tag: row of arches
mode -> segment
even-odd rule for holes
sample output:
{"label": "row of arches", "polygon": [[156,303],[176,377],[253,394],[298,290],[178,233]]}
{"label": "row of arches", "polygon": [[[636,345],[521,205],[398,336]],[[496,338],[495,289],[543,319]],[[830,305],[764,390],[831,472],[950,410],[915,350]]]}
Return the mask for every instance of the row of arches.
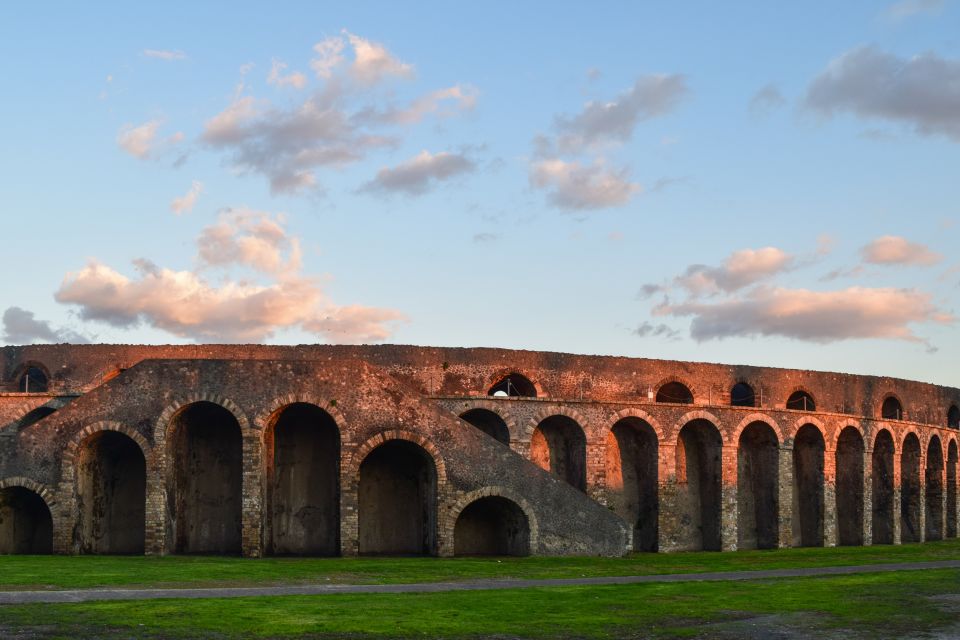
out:
{"label": "row of arches", "polygon": [[[489,389],[487,395],[497,397],[537,397],[537,386],[525,376],[515,372],[500,377]],[[694,397],[692,391],[686,384],[676,380],[669,380],[660,385],[654,393],[651,389],[650,395],[657,403],[680,404],[694,404]],[[740,380],[730,389],[729,402],[730,406],[747,407],[759,407],[759,396],[749,383]],[[797,389],[791,393],[784,405],[786,409],[810,412],[816,411],[817,405],[812,394],[804,389]],[[884,399],[880,408],[881,419],[889,420],[903,420],[905,416],[901,401],[894,394],[888,394]],[[954,404],[949,407],[946,418],[946,424],[949,428],[960,429],[960,407]]]}
{"label": "row of arches", "polygon": [[[241,554],[243,532],[244,444],[240,424],[232,412],[217,403],[202,401],[183,406],[171,422],[166,482],[168,551],[180,554]],[[313,404],[294,403],[277,412],[267,425],[264,440],[265,477],[264,550],[269,555],[337,555],[340,551],[341,436],[334,418]],[[361,554],[432,555],[438,550],[438,469],[432,454],[415,442],[393,438],[374,446],[360,463],[357,483],[358,549]],[[74,550],[86,554],[142,554],[146,548],[148,460],[143,448],[132,436],[117,430],[99,430],[80,441],[75,457],[76,509],[72,531]],[[455,555],[527,555],[530,551],[530,524],[527,512],[507,496],[485,495],[463,506],[456,518],[453,533]],[[52,548],[52,521],[49,508],[36,492],[20,486],[0,489],[0,553],[49,553]]]}

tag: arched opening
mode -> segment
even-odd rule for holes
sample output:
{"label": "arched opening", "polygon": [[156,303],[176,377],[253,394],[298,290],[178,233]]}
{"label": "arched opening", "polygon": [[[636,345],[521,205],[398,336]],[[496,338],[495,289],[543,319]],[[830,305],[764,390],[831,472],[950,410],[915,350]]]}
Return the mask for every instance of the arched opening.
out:
{"label": "arched opening", "polygon": [[496,413],[487,409],[477,408],[465,412],[460,415],[460,418],[474,427],[485,433],[504,445],[509,446],[510,442],[510,436],[509,429],[504,420]]}
{"label": "arched opening", "polygon": [[811,411],[816,411],[816,406],[812,396],[807,391],[799,390],[791,394],[786,403],[786,408],[790,410]]}
{"label": "arched opening", "polygon": [[779,453],[776,433],[767,423],[753,422],[741,432],[738,447],[737,487],[738,505],[738,549],[771,549],[778,547],[778,521]]}
{"label": "arched opening", "polygon": [[822,434],[815,425],[806,424],[799,429],[794,440],[793,453],[794,472],[793,501],[793,546],[823,546],[824,542],[823,530],[824,510],[824,460],[825,444]]}
{"label": "arched opening", "polygon": [[872,515],[872,544],[894,544],[894,441],[889,431],[881,430],[875,440],[871,461]]}
{"label": "arched opening", "polygon": [[730,394],[730,403],[732,406],[749,407],[756,407],[756,397],[753,388],[748,384],[744,382],[739,382],[732,387]]}
{"label": "arched opening", "polygon": [[838,545],[862,545],[864,541],[863,525],[864,521],[864,454],[865,448],[862,436],[856,428],[849,426],[842,430],[837,443],[836,456],[836,494]]}
{"label": "arched opening", "polygon": [[903,409],[899,400],[893,396],[888,396],[883,402],[881,409],[881,415],[883,419],[890,420],[903,420]]}
{"label": "arched opening", "polygon": [[94,433],[80,445],[77,457],[77,495],[78,521],[74,531],[74,543],[79,553],[96,554],[143,554],[144,548],[146,482],[146,462],[140,446],[130,437],[117,431],[106,430]]}
{"label": "arched opening", "polygon": [[17,486],[0,489],[0,554],[48,554],[52,552],[52,518],[48,507],[41,496],[26,488]]}
{"label": "arched opening", "polygon": [[524,376],[517,373],[512,373],[502,378],[489,389],[488,396],[505,397],[528,397],[532,398],[537,397],[536,387],[529,379]]}
{"label": "arched opening", "polygon": [[956,538],[958,534],[957,525],[957,482],[958,460],[958,449],[956,441],[951,441],[948,446],[948,451],[946,473],[947,482],[946,491],[947,500],[946,513],[946,536],[949,538]]}
{"label": "arched opening", "polygon": [[692,393],[687,386],[679,382],[674,381],[663,385],[658,390],[656,396],[656,402],[661,403],[688,404],[693,404],[694,401]]}
{"label": "arched opening", "polygon": [[947,424],[948,428],[956,429],[960,429],[960,409],[956,405],[952,405],[948,411],[947,420]]}
{"label": "arched opening", "polygon": [[437,471],[433,460],[427,451],[415,443],[403,440],[391,440],[379,446],[369,453],[360,466],[359,475],[359,553],[364,554],[423,555],[435,554],[436,549]]}
{"label": "arched opening", "polygon": [[55,413],[56,409],[46,406],[40,406],[30,411],[17,421],[17,429],[23,429],[36,423],[48,416]]}
{"label": "arched opening", "polygon": [[926,457],[924,506],[925,510],[925,540],[930,541],[943,539],[944,533],[944,489],[943,484],[944,464],[941,440],[936,436],[932,436],[929,443]]}
{"label": "arched opening", "polygon": [[678,493],[677,507],[680,525],[680,533],[678,544],[679,550],[700,550],[719,551],[721,547],[721,490],[722,466],[721,455],[722,439],[716,427],[707,420],[697,419],[686,424],[680,431],[676,449]]}
{"label": "arched opening", "polygon": [[265,434],[264,454],[267,461],[267,490],[266,553],[273,555],[337,555],[339,551],[339,506],[340,434],[336,422],[327,412],[312,404],[294,403],[281,409],[272,417]]}
{"label": "arched opening", "polygon": [[904,441],[901,456],[901,539],[903,543],[920,541],[920,513],[921,505],[920,482],[920,460],[921,452],[919,440],[915,434],[908,434]]}
{"label": "arched opening", "polygon": [[212,402],[202,401],[185,406],[175,417],[170,452],[174,474],[173,483],[174,490],[168,493],[169,507],[171,515],[173,551],[177,553],[236,554],[241,553],[241,519],[243,462],[241,429],[235,416],[225,408]]}
{"label": "arched opening", "polygon": [[574,419],[563,415],[553,415],[540,422],[531,439],[530,450],[531,460],[543,469],[555,474],[572,486],[582,491],[586,490],[586,439],[582,428]]}
{"label": "arched opening", "polygon": [[618,421],[607,435],[606,482],[609,507],[634,529],[633,550],[638,551],[656,551],[658,546],[658,444],[657,437],[652,427],[640,418],[628,417]]}
{"label": "arched opening", "polygon": [[21,375],[18,382],[18,388],[20,392],[29,393],[44,393],[48,391],[48,377],[46,373],[42,368],[35,366],[29,366]]}
{"label": "arched opening", "polygon": [[458,556],[525,556],[530,554],[530,530],[527,516],[521,508],[513,501],[500,496],[489,496],[475,500],[462,510],[457,519],[454,531],[454,553]]}

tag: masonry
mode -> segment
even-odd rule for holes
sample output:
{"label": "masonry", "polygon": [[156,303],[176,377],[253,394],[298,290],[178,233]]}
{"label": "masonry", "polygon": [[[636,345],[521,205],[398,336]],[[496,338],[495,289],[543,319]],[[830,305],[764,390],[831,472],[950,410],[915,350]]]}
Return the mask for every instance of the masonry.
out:
{"label": "masonry", "polygon": [[33,345],[0,350],[0,553],[312,555],[618,555],[631,551],[724,550],[802,546],[894,544],[957,537],[960,390],[905,380],[799,370],[522,351],[401,346],[123,345]]}

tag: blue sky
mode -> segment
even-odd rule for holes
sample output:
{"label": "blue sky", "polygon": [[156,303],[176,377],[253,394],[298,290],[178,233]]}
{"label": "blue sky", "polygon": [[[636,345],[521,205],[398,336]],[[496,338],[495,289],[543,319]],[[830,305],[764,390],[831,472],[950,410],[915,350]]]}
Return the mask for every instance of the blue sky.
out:
{"label": "blue sky", "polygon": [[911,0],[895,3],[545,3],[427,4],[399,10],[393,3],[310,4],[40,4],[5,8],[0,25],[3,141],[0,162],[7,274],[0,299],[5,342],[84,340],[107,342],[261,341],[274,343],[383,341],[431,345],[505,347],[771,365],[893,375],[960,386],[958,330],[960,206],[960,7],[948,1]]}

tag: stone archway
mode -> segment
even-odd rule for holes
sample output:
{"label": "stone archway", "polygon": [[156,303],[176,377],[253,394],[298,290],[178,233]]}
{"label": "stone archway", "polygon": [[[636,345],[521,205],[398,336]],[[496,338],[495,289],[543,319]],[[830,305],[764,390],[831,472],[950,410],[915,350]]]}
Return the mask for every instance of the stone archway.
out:
{"label": "stone archway", "polygon": [[817,426],[807,423],[800,427],[794,439],[793,450],[794,480],[793,493],[793,546],[824,546],[824,466],[825,442],[822,434]]}
{"label": "stone archway", "polygon": [[468,504],[458,515],[454,528],[454,554],[458,556],[471,555],[516,556],[525,556],[530,554],[530,524],[524,510],[515,502],[503,496],[493,495],[479,498]]}
{"label": "stone archway", "polygon": [[706,419],[694,419],[683,426],[678,435],[676,455],[678,493],[677,508],[681,524],[677,548],[681,550],[704,550],[721,551],[722,455],[722,438],[716,426]]}
{"label": "stone archway", "polygon": [[836,465],[836,494],[837,540],[839,545],[862,545],[864,541],[864,442],[860,433],[855,427],[847,426],[841,432],[837,442],[835,457]]}
{"label": "stone archway", "polygon": [[618,420],[607,434],[606,469],[605,474],[608,506],[633,528],[633,551],[656,551],[658,547],[658,527],[659,511],[658,488],[658,443],[657,436],[652,426],[641,418],[630,416]]}
{"label": "stone archway", "polygon": [[921,457],[920,441],[915,434],[910,433],[904,438],[901,454],[901,542],[917,542],[921,540],[920,518],[922,497],[920,489]]}
{"label": "stone archway", "polygon": [[53,544],[53,526],[50,508],[42,495],[31,488],[10,482],[0,483],[0,555],[11,554],[48,554],[52,552]]}
{"label": "stone archway", "polygon": [[572,486],[582,491],[586,491],[586,438],[582,427],[571,417],[564,415],[552,415],[541,421],[537,426],[531,439],[530,448],[531,460],[543,469],[556,475]]}
{"label": "stone archway", "polygon": [[750,424],[741,432],[738,443],[737,498],[738,509],[737,513],[738,549],[770,549],[778,547],[779,493],[779,453],[777,437],[772,427],[764,422],[757,421]]}
{"label": "stone archway", "polygon": [[890,432],[885,429],[879,432],[875,438],[871,461],[872,517],[872,544],[893,544],[895,515],[894,504],[894,461],[895,451],[894,442]]}
{"label": "stone archway", "polygon": [[925,481],[924,485],[925,541],[942,540],[944,536],[944,463],[942,446],[939,437],[935,435],[930,438],[927,450],[925,471],[924,475]]}

